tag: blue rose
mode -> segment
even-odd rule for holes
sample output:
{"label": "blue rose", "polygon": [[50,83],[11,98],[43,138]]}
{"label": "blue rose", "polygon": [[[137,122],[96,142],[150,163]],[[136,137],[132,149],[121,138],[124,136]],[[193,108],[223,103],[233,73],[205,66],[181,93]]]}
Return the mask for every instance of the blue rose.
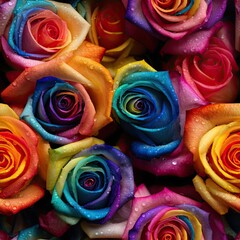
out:
{"label": "blue rose", "polygon": [[172,152],[177,148],[181,141],[179,110],[178,98],[176,94],[170,78],[169,73],[165,71],[159,72],[152,68],[145,61],[139,61],[125,65],[116,73],[113,102],[113,109],[115,117],[124,131],[134,138],[131,144],[131,150],[135,156],[144,159],[152,159]]}

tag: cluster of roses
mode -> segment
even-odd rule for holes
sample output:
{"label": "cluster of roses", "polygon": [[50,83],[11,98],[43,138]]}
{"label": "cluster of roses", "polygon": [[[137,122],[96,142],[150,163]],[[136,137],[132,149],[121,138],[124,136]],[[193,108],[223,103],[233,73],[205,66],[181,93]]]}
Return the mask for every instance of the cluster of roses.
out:
{"label": "cluster of roses", "polygon": [[239,214],[240,210],[240,140],[239,67],[238,61],[240,49],[240,1],[214,0],[167,1],[147,0],[76,0],[70,1],[28,0],[4,0],[0,2],[1,78],[0,133],[0,239],[6,240],[61,239],[77,240],[82,239],[166,239],[223,240],[240,238]]}

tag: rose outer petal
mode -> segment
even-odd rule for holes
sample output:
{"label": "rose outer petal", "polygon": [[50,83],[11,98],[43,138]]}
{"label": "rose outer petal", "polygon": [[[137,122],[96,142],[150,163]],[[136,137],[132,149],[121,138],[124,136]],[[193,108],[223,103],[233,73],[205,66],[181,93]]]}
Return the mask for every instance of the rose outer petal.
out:
{"label": "rose outer petal", "polygon": [[217,22],[213,27],[209,29],[205,29],[194,32],[186,36],[179,40],[169,39],[171,40],[166,41],[166,42],[162,48],[160,53],[162,54],[181,55],[190,54],[203,53],[207,48],[209,44],[210,38],[221,28],[223,24],[222,22]]}
{"label": "rose outer petal", "polygon": [[1,3],[0,12],[0,23],[1,21],[0,30],[0,35],[1,37],[4,33],[4,31],[7,25],[9,20],[10,20],[13,10],[16,4],[16,0],[10,0],[6,1],[1,1],[4,3]]}
{"label": "rose outer petal", "polygon": [[172,153],[164,155],[158,158],[154,158],[148,161],[144,159],[142,159],[132,156],[134,166],[138,168],[151,173],[157,176],[173,176],[184,177],[191,176],[195,171],[192,164],[193,163],[192,154],[186,147],[184,147],[182,143],[172,152]]}
{"label": "rose outer petal", "polygon": [[43,197],[45,193],[45,190],[39,186],[37,185],[32,184],[28,186],[23,190],[22,189],[21,193],[14,196],[10,198],[0,198],[0,213],[6,215],[15,214],[21,211],[22,210],[27,208],[31,206]]}
{"label": "rose outer petal", "polygon": [[222,19],[226,9],[227,5],[227,0],[213,0],[212,2],[211,0],[212,6],[212,8],[210,16],[207,21],[203,26],[205,28],[209,28],[211,27],[220,20]]}

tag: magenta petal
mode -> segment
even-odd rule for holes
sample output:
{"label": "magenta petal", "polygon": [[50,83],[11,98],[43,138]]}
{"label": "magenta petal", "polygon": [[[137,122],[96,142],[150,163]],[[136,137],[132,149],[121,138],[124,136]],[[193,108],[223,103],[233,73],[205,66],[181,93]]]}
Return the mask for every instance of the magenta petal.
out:
{"label": "magenta petal", "polygon": [[187,111],[193,108],[195,108],[209,104],[209,102],[205,100],[201,94],[196,92],[182,76],[175,72],[170,73],[170,74],[173,86],[174,86],[175,91],[177,94],[179,100],[180,116],[181,134],[183,134],[185,124],[186,112]]}
{"label": "magenta petal", "polygon": [[203,53],[206,49],[208,46],[211,37],[221,28],[223,24],[222,22],[217,22],[211,29],[205,30],[201,30],[188,35],[184,37],[181,40],[177,40],[171,39],[167,41],[161,50],[161,54],[183,55],[190,54]]}
{"label": "magenta petal", "polygon": [[176,150],[175,148],[175,151],[168,155],[164,155],[159,158],[155,158],[148,161],[133,157],[133,164],[135,167],[140,169],[151,173],[158,176],[169,176],[186,177],[190,176],[194,173],[193,162],[193,158],[192,154],[187,148],[182,145],[184,144],[180,144]]}
{"label": "magenta petal", "polygon": [[28,67],[32,67],[37,65],[43,62],[41,62],[41,61],[24,58],[17,54],[11,49],[6,40],[2,35],[1,39],[2,49],[5,56],[8,60],[10,62],[11,66],[17,69],[19,68],[23,69]]}
{"label": "magenta petal", "polygon": [[59,218],[60,217],[56,214],[55,210],[51,210],[46,214],[39,217],[40,226],[45,230],[55,236],[59,237],[63,235],[70,227],[70,225],[69,225]]}

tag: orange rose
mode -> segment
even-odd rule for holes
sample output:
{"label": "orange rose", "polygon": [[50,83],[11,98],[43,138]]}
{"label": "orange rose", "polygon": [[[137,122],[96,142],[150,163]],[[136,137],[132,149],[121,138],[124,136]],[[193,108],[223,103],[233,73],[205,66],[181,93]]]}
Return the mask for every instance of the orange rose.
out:
{"label": "orange rose", "polygon": [[20,121],[17,115],[11,108],[4,104],[0,104],[0,139],[1,149],[0,154],[1,158],[0,165],[0,214],[15,214],[20,211],[31,206],[41,198],[43,197],[45,190],[32,181],[38,171],[39,156],[37,151],[38,143],[38,137],[24,122]]}

